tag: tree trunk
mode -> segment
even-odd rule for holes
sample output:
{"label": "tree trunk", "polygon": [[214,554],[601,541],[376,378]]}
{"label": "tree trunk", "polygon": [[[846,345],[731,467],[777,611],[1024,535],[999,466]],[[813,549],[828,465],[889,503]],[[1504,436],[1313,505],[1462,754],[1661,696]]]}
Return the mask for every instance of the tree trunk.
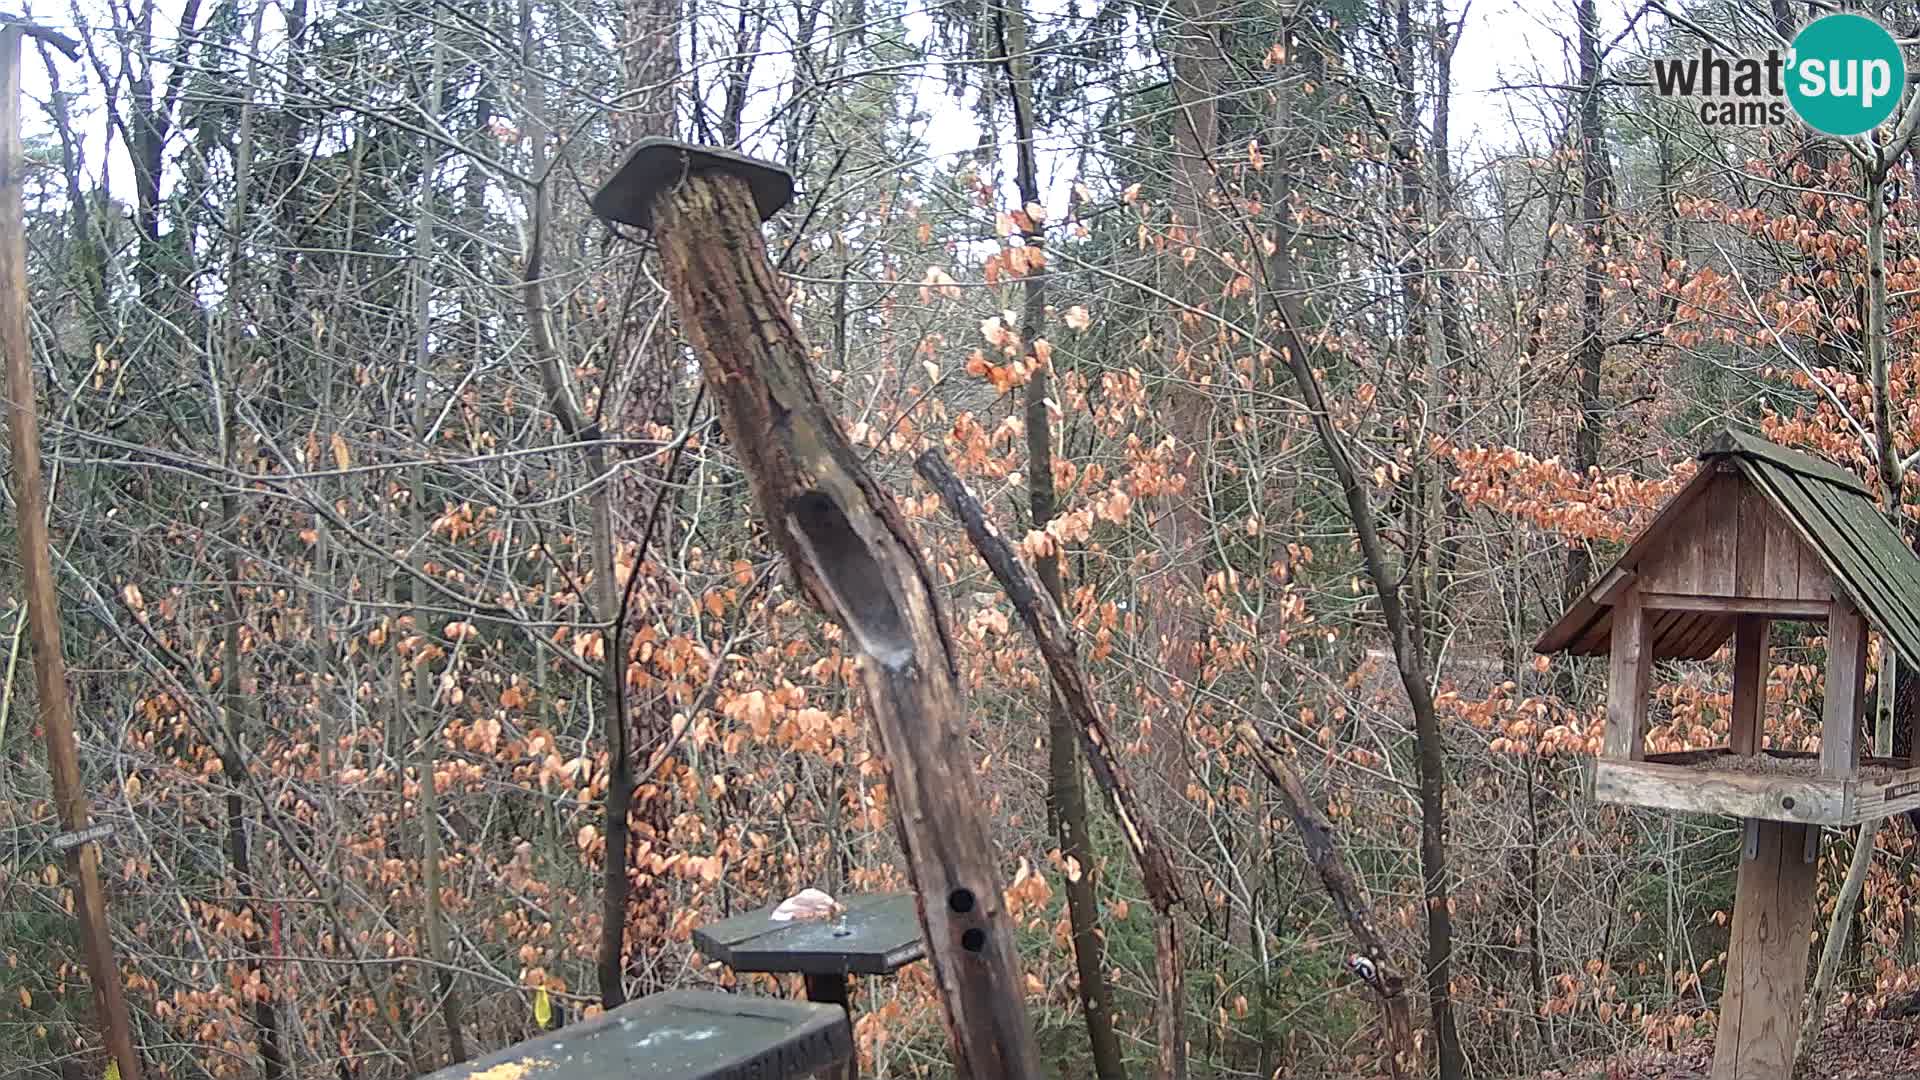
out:
{"label": "tree trunk", "polygon": [[[454,971],[441,896],[441,825],[435,776],[439,733],[437,696],[432,664],[423,658],[413,659],[413,734],[416,746],[416,772],[422,821],[421,825],[425,927],[429,954],[434,963],[451,1063],[467,1060],[463,1023],[463,1000]],[[433,444],[429,427],[435,414],[428,404],[433,386],[428,374],[433,357],[432,301],[434,234],[431,177],[439,149],[432,140],[422,141],[422,187],[415,228],[413,295],[415,328],[412,419],[413,434],[423,452]],[[424,468],[414,470],[409,507],[414,536],[426,535],[426,478]],[[444,44],[436,33],[426,107],[430,116],[438,117],[442,92]],[[430,609],[418,604],[414,610],[414,632],[426,640],[432,632]],[[413,583],[414,595],[425,598],[419,582]],[[424,551],[415,557],[424,564]]]}
{"label": "tree trunk", "polygon": [[[1124,1080],[1126,1073],[1114,1024],[1114,1009],[1098,922],[1097,871],[1073,725],[1056,689],[1049,697],[1049,806],[1067,869],[1065,889],[1077,975],[1077,988],[1096,1076],[1101,1080]],[[1056,512],[1050,405],[1052,368],[1035,350],[1045,328],[1047,279],[1044,264],[1030,263],[1023,282],[1025,296],[1020,329],[1032,374],[1023,392],[1028,455],[1027,476],[1033,530],[1044,529]],[[1013,0],[995,15],[1001,30],[1001,51],[1013,105],[1017,185],[1023,206],[1043,203],[1037,177],[1033,83],[1027,47],[1027,14],[1023,0]],[[1064,599],[1058,552],[1048,552],[1035,566],[1048,595],[1059,605]],[[1044,231],[1038,220],[1022,232],[1024,244],[1037,255],[1044,255]]]}
{"label": "tree trunk", "polygon": [[[1598,0],[1576,0],[1580,105],[1578,117],[1581,169],[1581,215],[1585,250],[1581,299],[1581,334],[1575,354],[1576,396],[1579,413],[1573,444],[1572,471],[1585,480],[1599,465],[1602,432],[1605,420],[1601,391],[1606,345],[1603,336],[1607,193],[1611,174],[1601,111]],[[1578,542],[1568,549],[1562,594],[1569,604],[1581,593],[1593,575],[1592,557],[1586,545]]]}
{"label": "tree trunk", "polygon": [[697,171],[653,199],[652,213],[664,276],[697,354],[729,443],[745,468],[762,522],[815,606],[837,618],[858,653],[860,675],[880,738],[896,821],[916,891],[929,959],[949,1032],[955,1070],[962,1078],[1038,1078],[1039,1068],[999,874],[985,824],[964,719],[965,700],[939,595],[893,497],[869,477],[813,383],[811,353],[777,287],[750,189],[740,177]]}
{"label": "tree trunk", "polygon": [[[1427,934],[1426,982],[1442,1080],[1460,1080],[1465,1068],[1451,1002],[1452,914],[1446,856],[1445,757],[1423,637],[1405,602],[1403,568],[1391,559],[1380,534],[1371,494],[1354,461],[1345,436],[1337,426],[1310,358],[1314,355],[1301,329],[1307,322],[1300,298],[1302,285],[1292,251],[1293,238],[1284,228],[1262,266],[1264,299],[1276,329],[1275,351],[1289,369],[1341,488],[1349,523],[1354,529],[1368,577],[1376,592],[1400,676],[1414,719],[1421,825],[1420,853]],[[1268,204],[1284,212],[1291,199],[1291,171],[1284,165],[1269,168],[1273,178]],[[1278,95],[1277,130],[1283,132],[1287,126],[1288,94]]]}
{"label": "tree trunk", "polygon": [[[243,751],[251,717],[250,662],[240,642],[245,621],[245,569],[238,540],[245,532],[242,504],[230,485],[221,496],[223,535],[230,539],[225,560],[224,632],[222,638],[221,708],[224,740],[219,753],[229,787],[225,796],[227,850],[238,896],[250,914],[252,926],[241,943],[248,956],[247,970],[260,983],[251,1007],[265,1080],[278,1080],[287,1073],[272,982],[261,959],[264,928],[270,919],[259,905],[249,847],[249,822],[241,789],[248,767],[248,754]],[[238,473],[248,466],[239,460],[236,413],[244,367],[239,354],[243,347],[238,298],[243,295],[248,258],[244,239],[254,164],[254,131],[256,120],[253,92],[256,63],[250,60],[249,76],[241,106],[233,193],[227,220],[230,246],[225,288],[229,302],[220,345],[222,370],[220,393],[226,398],[219,412],[223,463]],[[256,58],[264,8],[257,10],[253,22],[253,54]]]}

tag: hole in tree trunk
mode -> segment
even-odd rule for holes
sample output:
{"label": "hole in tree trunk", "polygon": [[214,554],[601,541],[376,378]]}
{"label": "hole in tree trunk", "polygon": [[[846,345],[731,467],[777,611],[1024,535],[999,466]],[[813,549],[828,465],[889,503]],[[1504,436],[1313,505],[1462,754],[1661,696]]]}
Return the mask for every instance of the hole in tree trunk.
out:
{"label": "hole in tree trunk", "polygon": [[833,498],[817,489],[792,497],[787,504],[788,517],[795,536],[815,570],[832,595],[847,628],[863,651],[889,669],[900,669],[913,659],[912,639],[899,610],[884,569]]}

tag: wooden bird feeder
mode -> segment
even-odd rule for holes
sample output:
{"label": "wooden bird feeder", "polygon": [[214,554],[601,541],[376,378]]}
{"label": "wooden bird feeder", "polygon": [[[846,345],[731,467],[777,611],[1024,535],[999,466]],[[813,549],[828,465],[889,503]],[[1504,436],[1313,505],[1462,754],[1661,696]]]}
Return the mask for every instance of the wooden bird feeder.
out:
{"label": "wooden bird feeder", "polygon": [[[1727,431],[1702,450],[1700,471],[1659,513],[1614,565],[1538,639],[1537,652],[1609,657],[1606,738],[1594,771],[1594,795],[1602,803],[1742,817],[1745,829],[1713,1073],[1714,1080],[1786,1080],[1799,1027],[1815,901],[1815,860],[1821,827],[1859,824],[1920,806],[1920,761],[1862,756],[1860,747],[1869,626],[1907,663],[1920,665],[1920,563],[1857,478],[1833,465],[1750,435]],[[1734,674],[1729,745],[1675,753],[1647,753],[1649,680],[1655,660],[1711,658],[1732,637]],[[1770,625],[1782,621],[1825,623],[1828,655],[1820,748],[1816,754],[1767,747],[1764,726]]]}

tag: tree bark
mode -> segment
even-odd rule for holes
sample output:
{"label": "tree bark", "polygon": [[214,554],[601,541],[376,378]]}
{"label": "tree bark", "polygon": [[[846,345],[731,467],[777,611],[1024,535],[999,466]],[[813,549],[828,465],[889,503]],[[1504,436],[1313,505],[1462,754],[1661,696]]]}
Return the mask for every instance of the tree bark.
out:
{"label": "tree bark", "polygon": [[[1572,471],[1584,480],[1598,468],[1605,413],[1602,400],[1602,369],[1607,348],[1603,337],[1606,228],[1606,195],[1610,181],[1610,167],[1601,112],[1598,0],[1576,0],[1580,105],[1578,118],[1581,170],[1581,216],[1585,251],[1582,277],[1580,337],[1575,356],[1576,397],[1579,414],[1573,442]],[[1576,543],[1568,549],[1562,595],[1570,604],[1586,586],[1593,573],[1592,555],[1584,544]]]}
{"label": "tree bark", "polygon": [[[1029,570],[986,516],[983,506],[965,487],[937,448],[924,452],[917,461],[917,472],[941,495],[951,513],[961,520],[972,542],[1031,631],[1053,680],[1055,703],[1073,718],[1091,769],[1120,825],[1158,919],[1156,930],[1156,976],[1159,985],[1158,1024],[1162,1039],[1179,1039],[1184,984],[1177,908],[1183,900],[1169,855],[1135,794],[1129,775],[1118,760],[1083,671],[1075,659],[1072,632],[1049,584]],[[1170,1069],[1168,1048],[1160,1047],[1162,1075]]]}
{"label": "tree bark", "polygon": [[[245,617],[245,571],[237,538],[244,534],[243,505],[229,485],[220,497],[224,535],[230,538],[225,559],[224,631],[222,641],[221,708],[224,740],[219,750],[223,771],[231,785],[225,795],[227,856],[234,875],[236,892],[251,917],[252,927],[242,939],[249,972],[261,985],[251,1005],[264,1078],[278,1080],[287,1072],[272,984],[262,960],[263,933],[270,917],[260,904],[249,849],[249,821],[241,788],[250,756],[243,750],[252,718],[249,657],[243,653],[241,640]],[[227,219],[229,250],[225,289],[229,299],[244,295],[247,260],[244,233],[253,175],[256,114],[253,90],[257,61],[249,60],[249,76],[241,104],[233,192]],[[229,306],[221,337],[221,393],[226,399],[219,412],[222,463],[239,473],[246,467],[238,460],[236,408],[244,366],[239,356],[244,344],[239,322],[239,302]],[[264,8],[255,10],[251,56],[256,57]]]}
{"label": "tree bark", "polygon": [[[44,734],[55,802],[62,827],[68,834],[88,829],[90,815],[78,761],[63,646],[58,597],[53,577],[45,484],[41,461],[32,350],[28,329],[27,247],[23,195],[20,62],[22,36],[33,31],[18,23],[0,26],[0,349],[6,365],[6,407],[23,592],[32,649],[38,716]],[[139,1080],[143,1070],[134,1042],[106,913],[98,844],[90,841],[70,846],[65,857],[68,878],[75,892],[75,914],[88,976],[105,1041],[123,1080]]]}
{"label": "tree bark", "polygon": [[[434,963],[451,1062],[458,1063],[467,1059],[463,1022],[463,999],[454,971],[441,894],[441,827],[434,751],[439,737],[438,702],[431,663],[422,658],[413,660],[413,719],[421,824],[424,899],[423,912],[429,954]],[[438,145],[427,139],[422,146],[422,189],[415,227],[414,271],[412,277],[415,329],[412,428],[423,449],[432,445],[428,428],[434,414],[429,405],[432,389],[429,372],[432,361],[432,263],[434,252],[434,222],[430,179],[438,153]],[[444,42],[435,33],[427,105],[428,114],[438,116],[444,75]],[[415,536],[426,533],[426,476],[423,468],[414,470],[409,505]],[[414,610],[414,632],[424,637],[431,632],[429,608],[417,604]],[[415,596],[423,595],[418,583],[413,584]],[[416,557],[424,564],[424,551]]]}

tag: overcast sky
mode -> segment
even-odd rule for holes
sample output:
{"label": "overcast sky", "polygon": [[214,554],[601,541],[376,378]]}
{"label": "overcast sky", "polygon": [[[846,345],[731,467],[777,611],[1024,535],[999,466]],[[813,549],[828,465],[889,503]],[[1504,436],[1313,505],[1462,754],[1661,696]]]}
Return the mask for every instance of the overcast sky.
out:
{"label": "overcast sky", "polygon": [[[1453,65],[1453,124],[1450,142],[1468,153],[1464,163],[1471,168],[1475,148],[1494,154],[1510,150],[1521,136],[1536,136],[1540,103],[1549,95],[1538,84],[1564,81],[1572,27],[1572,0],[1471,0],[1466,28]],[[924,136],[935,155],[971,153],[978,135],[972,115],[946,95],[943,74],[931,67],[919,82],[923,108],[932,115]],[[96,80],[84,59],[79,65],[60,61],[63,86],[88,90],[86,130],[88,172],[98,175],[106,142]],[[48,91],[47,71],[35,50],[28,46],[21,75],[28,101],[26,122],[29,134],[50,132],[43,105]],[[1072,159],[1067,153],[1051,153],[1041,167],[1063,202]],[[108,161],[114,193],[124,198],[129,189],[129,172],[123,150],[116,145]],[[1603,35],[1611,39],[1625,23],[1624,0],[1602,0]],[[62,20],[49,19],[49,24],[67,29]]]}

